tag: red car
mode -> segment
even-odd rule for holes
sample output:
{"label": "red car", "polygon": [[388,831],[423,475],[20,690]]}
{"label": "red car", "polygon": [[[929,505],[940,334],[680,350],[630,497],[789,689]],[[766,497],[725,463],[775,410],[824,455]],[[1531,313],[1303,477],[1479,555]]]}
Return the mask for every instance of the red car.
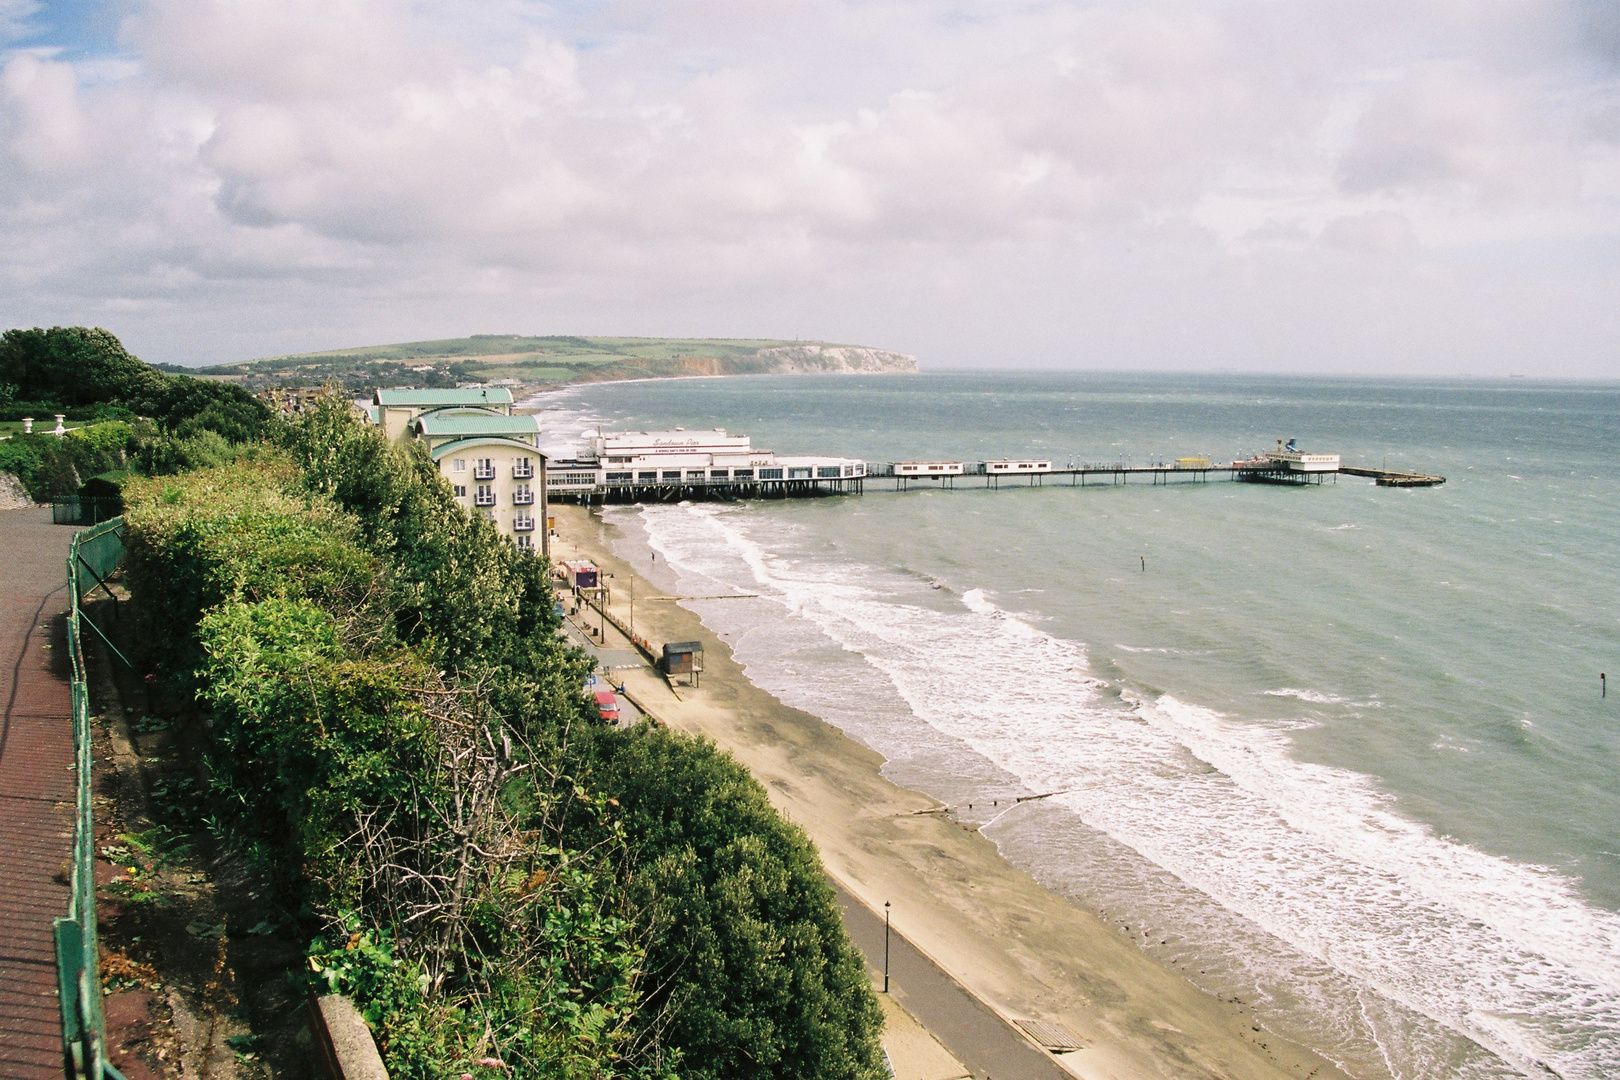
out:
{"label": "red car", "polygon": [[612,691],[603,690],[594,692],[595,702],[602,719],[615,722],[619,721],[619,705],[616,697]]}

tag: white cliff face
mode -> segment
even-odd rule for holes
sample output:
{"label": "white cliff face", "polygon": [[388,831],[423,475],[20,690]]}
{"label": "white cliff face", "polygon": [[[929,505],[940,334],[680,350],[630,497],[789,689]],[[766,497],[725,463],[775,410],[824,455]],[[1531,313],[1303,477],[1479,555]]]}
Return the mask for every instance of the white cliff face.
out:
{"label": "white cliff face", "polygon": [[918,371],[916,357],[905,354],[863,347],[808,344],[762,348],[755,357],[767,365],[767,372],[779,374],[847,374],[914,373]]}

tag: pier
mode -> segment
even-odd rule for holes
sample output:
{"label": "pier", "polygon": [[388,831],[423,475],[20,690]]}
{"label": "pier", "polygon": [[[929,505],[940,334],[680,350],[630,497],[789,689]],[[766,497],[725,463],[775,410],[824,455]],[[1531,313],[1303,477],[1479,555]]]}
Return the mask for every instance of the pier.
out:
{"label": "pier", "polygon": [[747,435],[730,435],[722,429],[698,432],[674,431],[595,434],[580,457],[546,459],[541,470],[546,502],[574,502],[585,504],[782,499],[865,493],[867,480],[889,480],[897,493],[921,484],[951,490],[962,484],[998,490],[1003,485],[1037,487],[1068,480],[1068,487],[1121,486],[1144,480],[1154,487],[1219,480],[1297,486],[1335,482],[1340,472],[1373,478],[1382,487],[1436,486],[1445,478],[1428,474],[1341,466],[1339,455],[1303,451],[1291,440],[1278,440],[1276,448],[1243,460],[1215,464],[1208,456],[1181,457],[1134,466],[1121,461],[1059,465],[1038,457],[970,461],[941,459],[880,462],[829,456],[784,456],[753,447]]}
{"label": "pier", "polygon": [[1206,483],[1215,480],[1301,485],[1326,483],[1336,473],[1323,471],[1300,472],[1272,460],[1257,460],[1217,465],[1202,460],[1197,464],[1159,464],[1135,466],[1122,463],[1089,463],[1058,468],[991,471],[985,462],[954,463],[956,471],[899,472],[896,463],[871,463],[867,470],[867,478],[893,479],[895,491],[905,491],[918,484],[927,484],[953,490],[959,481],[975,482],[974,486],[998,489],[1005,483],[1023,481],[1022,486],[1045,486],[1048,480],[1069,479],[1069,486],[1120,486],[1144,478],[1153,486],[1181,483]]}
{"label": "pier", "polygon": [[1341,466],[1340,472],[1350,475],[1374,478],[1377,486],[1398,487],[1431,487],[1443,484],[1447,481],[1444,476],[1414,472]]}

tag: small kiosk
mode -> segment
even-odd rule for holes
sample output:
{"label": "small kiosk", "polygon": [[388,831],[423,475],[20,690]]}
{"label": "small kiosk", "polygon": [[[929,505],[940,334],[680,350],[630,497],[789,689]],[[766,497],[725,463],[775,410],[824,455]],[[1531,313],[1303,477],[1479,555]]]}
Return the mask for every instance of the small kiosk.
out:
{"label": "small kiosk", "polygon": [[684,675],[688,677],[688,684],[695,687],[699,685],[700,677],[703,667],[703,644],[699,641],[691,641],[664,644],[662,661],[663,673],[673,681],[675,676]]}

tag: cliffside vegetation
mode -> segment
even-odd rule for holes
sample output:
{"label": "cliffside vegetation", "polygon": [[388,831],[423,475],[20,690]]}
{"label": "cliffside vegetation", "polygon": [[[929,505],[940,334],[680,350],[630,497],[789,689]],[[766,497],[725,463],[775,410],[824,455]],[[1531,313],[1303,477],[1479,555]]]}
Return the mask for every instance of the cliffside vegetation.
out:
{"label": "cliffside vegetation", "polygon": [[[269,409],[240,387],[162,372],[130,355],[109,331],[80,327],[57,327],[49,329],[12,329],[0,336],[0,421],[35,417],[35,434],[15,433],[0,444],[0,471],[13,473],[36,502],[71,493],[93,475],[131,470],[162,474],[230,459],[233,445],[260,440],[270,420]],[[59,412],[72,420],[93,421],[60,438],[50,434],[51,417]]]}
{"label": "cliffside vegetation", "polygon": [[208,720],[208,787],[195,809],[232,850],[249,857],[310,934],[308,979],[360,1002],[395,1077],[875,1078],[884,1074],[877,1039],[881,1017],[808,839],[776,813],[747,771],[707,742],[652,728],[604,728],[583,696],[589,660],[559,637],[546,567],[458,508],[426,458],[357,424],[343,401],[329,401],[258,443],[237,443],[230,461],[128,483],[126,572],[153,676],[191,693]]}

